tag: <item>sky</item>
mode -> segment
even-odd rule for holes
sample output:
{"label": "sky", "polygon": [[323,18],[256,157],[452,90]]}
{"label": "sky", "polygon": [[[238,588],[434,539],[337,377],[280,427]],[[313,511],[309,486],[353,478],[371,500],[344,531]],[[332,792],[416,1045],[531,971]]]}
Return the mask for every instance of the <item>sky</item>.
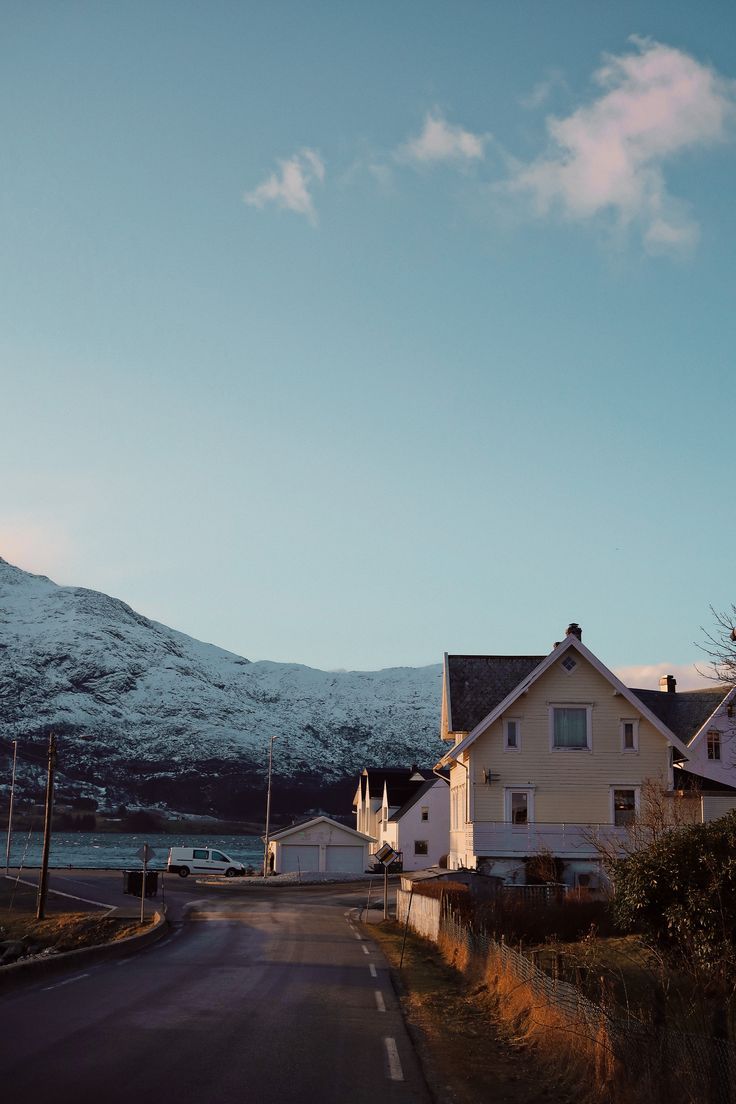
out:
{"label": "sky", "polygon": [[0,41],[0,556],[28,570],[116,595],[150,617],[245,656],[337,669],[439,663],[443,652],[545,654],[574,619],[589,647],[611,668],[687,675],[712,614],[734,602],[735,519],[729,450],[733,441],[736,257],[736,8],[724,2],[401,2],[35,2],[4,0]]}

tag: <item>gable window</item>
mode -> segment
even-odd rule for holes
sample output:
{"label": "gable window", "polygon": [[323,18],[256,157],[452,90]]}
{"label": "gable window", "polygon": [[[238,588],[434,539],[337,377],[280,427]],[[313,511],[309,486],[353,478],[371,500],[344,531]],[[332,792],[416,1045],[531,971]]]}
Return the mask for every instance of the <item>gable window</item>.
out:
{"label": "gable window", "polygon": [[424,840],[414,840],[414,855],[428,855],[428,841]]}
{"label": "gable window", "polygon": [[714,729],[707,732],[707,759],[714,761],[720,761],[721,757],[721,739],[720,732]]}
{"label": "gable window", "polygon": [[625,827],[633,824],[636,816],[638,804],[638,795],[637,788],[612,787],[613,822],[616,827]]}
{"label": "gable window", "polygon": [[533,822],[534,787],[510,787],[505,790],[505,820],[515,826],[524,826]]}
{"label": "gable window", "polygon": [[577,663],[573,656],[569,654],[562,660],[561,665],[565,671],[570,675],[574,669],[575,670]]}
{"label": "gable window", "polygon": [[591,707],[575,705],[555,705],[550,708],[551,734],[551,744],[553,749],[591,749],[590,732]]}
{"label": "gable window", "polygon": [[421,807],[421,821],[429,821],[429,807],[423,806],[425,807]]}
{"label": "gable window", "polygon": [[621,745],[622,751],[638,752],[638,719],[622,719],[620,723]]}
{"label": "gable window", "polygon": [[518,719],[509,718],[504,721],[504,746],[506,750],[512,750],[516,751],[520,750],[520,725]]}

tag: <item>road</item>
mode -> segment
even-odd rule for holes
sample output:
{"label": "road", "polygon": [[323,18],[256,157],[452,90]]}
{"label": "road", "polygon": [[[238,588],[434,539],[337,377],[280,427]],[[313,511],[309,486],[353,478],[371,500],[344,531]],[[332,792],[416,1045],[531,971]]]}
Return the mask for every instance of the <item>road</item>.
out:
{"label": "road", "polygon": [[0,999],[0,1083],[4,1100],[60,1104],[155,1102],[298,1104],[427,1103],[430,1099],[394,995],[383,954],[354,921],[354,910],[364,899],[364,891],[345,886],[206,891],[189,883],[172,893],[182,918],[160,944],[122,959],[92,966],[70,975],[41,979]]}

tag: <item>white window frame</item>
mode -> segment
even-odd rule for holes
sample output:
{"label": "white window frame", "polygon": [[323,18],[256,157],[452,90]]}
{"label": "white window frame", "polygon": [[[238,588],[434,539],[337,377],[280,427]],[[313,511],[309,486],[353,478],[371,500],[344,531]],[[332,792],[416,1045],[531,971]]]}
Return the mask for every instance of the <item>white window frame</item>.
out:
{"label": "white window frame", "polygon": [[[508,717],[503,719],[503,728],[504,750],[513,753],[521,751],[521,720],[517,717]],[[516,726],[516,745],[510,745],[508,741],[508,724],[513,722]]]}
{"label": "white window frame", "polygon": [[[706,758],[708,762],[717,763],[722,762],[723,741],[721,731],[714,728],[707,730],[705,743],[706,747]],[[711,756],[710,751],[711,742],[716,749],[717,748],[718,754]]]}
{"label": "white window frame", "polygon": [[640,814],[640,806],[641,786],[638,784],[626,783],[622,782],[620,783],[612,784],[609,789],[609,798],[610,820],[611,825],[615,826],[615,791],[620,790],[629,790],[634,792],[635,806],[634,814],[637,819]]}
{"label": "white window frame", "polygon": [[[562,659],[559,664],[565,675],[569,677],[574,674],[579,664],[577,660],[569,651]],[[573,660],[573,666],[569,668],[564,664],[568,658]]]}
{"label": "white window frame", "polygon": [[[549,737],[549,746],[551,751],[557,753],[571,753],[592,752],[592,703],[562,702],[549,703],[548,709]],[[554,744],[554,714],[556,709],[577,709],[586,711],[586,745],[582,747],[559,747]]]}
{"label": "white window frame", "polygon": [[[627,754],[638,753],[639,749],[639,720],[636,718],[621,718],[620,723],[620,744],[622,753]],[[630,724],[633,726],[633,745],[630,749],[625,746],[625,725]]]}
{"label": "white window frame", "polygon": [[[513,827],[521,829],[535,822],[534,811],[534,799],[535,787],[527,785],[521,785],[517,786],[508,786],[504,788],[504,812],[505,822]],[[525,793],[527,797],[527,825],[513,825],[511,817],[512,803],[512,794],[517,793]]]}

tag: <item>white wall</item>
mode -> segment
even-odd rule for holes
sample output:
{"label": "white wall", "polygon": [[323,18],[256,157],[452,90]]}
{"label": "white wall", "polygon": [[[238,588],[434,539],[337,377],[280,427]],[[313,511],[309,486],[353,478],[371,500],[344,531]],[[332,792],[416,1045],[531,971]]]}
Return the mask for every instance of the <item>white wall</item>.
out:
{"label": "white wall", "polygon": [[[437,865],[442,857],[449,853],[449,827],[450,793],[448,784],[438,779],[433,785],[397,822],[389,822],[386,827],[385,838],[396,850],[403,852],[403,869],[407,871],[418,870]],[[425,856],[415,854],[415,844],[416,840],[427,840],[428,852]],[[422,809],[427,809],[428,820],[422,820]]]}

